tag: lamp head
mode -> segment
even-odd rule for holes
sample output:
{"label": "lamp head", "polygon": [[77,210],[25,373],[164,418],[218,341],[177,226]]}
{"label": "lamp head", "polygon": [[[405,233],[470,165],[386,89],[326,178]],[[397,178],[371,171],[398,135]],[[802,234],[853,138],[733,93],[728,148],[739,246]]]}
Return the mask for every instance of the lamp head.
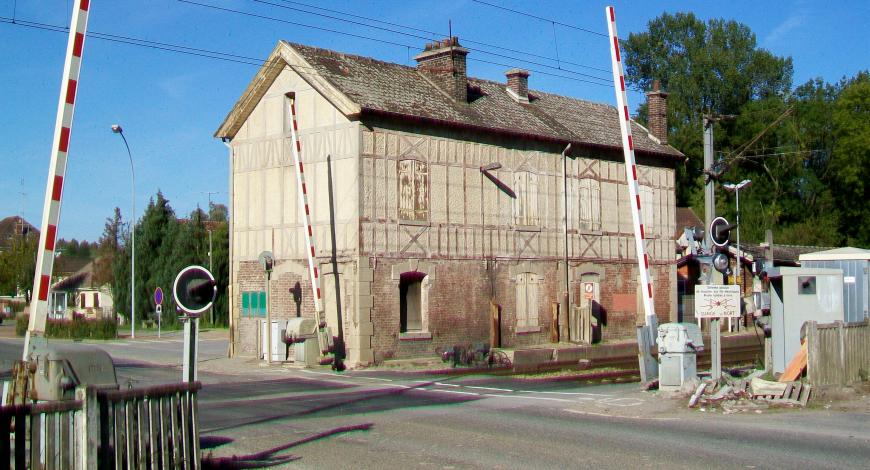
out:
{"label": "lamp head", "polygon": [[122,127],[118,124],[113,124],[111,127],[111,129],[113,133],[117,133],[119,134],[123,132],[123,131]]}
{"label": "lamp head", "polygon": [[498,162],[495,162],[491,163],[481,167],[480,171],[484,172],[485,171],[490,171],[499,169],[503,166]]}

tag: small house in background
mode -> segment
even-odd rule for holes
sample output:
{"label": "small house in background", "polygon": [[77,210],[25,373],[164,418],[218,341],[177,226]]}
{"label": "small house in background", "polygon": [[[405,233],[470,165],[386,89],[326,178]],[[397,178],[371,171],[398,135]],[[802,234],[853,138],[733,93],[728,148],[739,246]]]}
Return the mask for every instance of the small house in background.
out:
{"label": "small house in background", "polygon": [[49,307],[49,318],[58,319],[71,319],[75,317],[81,317],[87,319],[94,319],[113,318],[115,313],[110,285],[98,286],[93,281],[94,262],[89,262],[77,272],[63,278],[54,284],[51,289]]}

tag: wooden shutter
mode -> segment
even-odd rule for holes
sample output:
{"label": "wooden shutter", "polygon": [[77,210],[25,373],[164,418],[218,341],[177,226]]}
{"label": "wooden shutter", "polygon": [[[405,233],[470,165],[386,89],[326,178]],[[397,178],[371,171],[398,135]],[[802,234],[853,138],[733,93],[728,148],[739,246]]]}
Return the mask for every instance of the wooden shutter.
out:
{"label": "wooden shutter", "polygon": [[527,317],[528,318],[527,322],[528,326],[538,326],[539,296],[540,277],[532,273],[526,273],[528,286],[526,290],[527,292],[527,308],[528,312]]}
{"label": "wooden shutter", "polygon": [[267,303],[266,294],[263,290],[263,292],[259,292],[259,314],[262,318],[266,316],[266,305]]}
{"label": "wooden shutter", "polygon": [[539,200],[540,198],[538,190],[538,178],[536,174],[530,172],[526,174],[528,179],[527,185],[528,205],[526,221],[526,225],[538,225],[539,221],[538,216]]}
{"label": "wooden shutter", "polygon": [[517,326],[527,326],[527,293],[528,287],[526,273],[519,273],[516,278],[516,316]]}

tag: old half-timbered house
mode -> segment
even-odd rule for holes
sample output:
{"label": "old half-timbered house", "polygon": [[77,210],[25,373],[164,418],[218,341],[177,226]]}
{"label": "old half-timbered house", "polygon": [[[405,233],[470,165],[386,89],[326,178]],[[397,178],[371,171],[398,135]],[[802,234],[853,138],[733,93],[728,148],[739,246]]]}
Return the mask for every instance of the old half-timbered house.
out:
{"label": "old half-timbered house", "polygon": [[[256,258],[269,249],[277,259],[271,277],[271,311],[275,319],[314,315],[290,140],[290,96],[295,102],[326,318],[335,333],[340,320],[350,365],[362,365],[387,359],[432,356],[438,348],[489,340],[491,329],[490,301],[502,306],[499,327],[502,346],[515,347],[547,343],[553,325],[553,303],[562,300],[565,289],[566,237],[571,309],[562,307],[562,339],[570,312],[592,302],[599,338],[633,338],[637,309],[637,274],[631,217],[617,112],[614,107],[528,89],[528,71],[508,70],[505,84],[466,76],[466,49],[454,38],[428,45],[412,67],[280,41],[216,133],[230,148],[231,271],[230,290],[232,345],[234,355],[255,355],[258,351],[258,325],[265,318],[265,275]],[[651,269],[656,288],[655,305],[661,321],[667,321],[676,310],[674,250],[675,215],[674,168],[684,156],[666,143],[665,92],[649,92],[651,130],[633,123]],[[561,153],[568,143],[573,144],[566,164],[567,208],[564,200]]]}

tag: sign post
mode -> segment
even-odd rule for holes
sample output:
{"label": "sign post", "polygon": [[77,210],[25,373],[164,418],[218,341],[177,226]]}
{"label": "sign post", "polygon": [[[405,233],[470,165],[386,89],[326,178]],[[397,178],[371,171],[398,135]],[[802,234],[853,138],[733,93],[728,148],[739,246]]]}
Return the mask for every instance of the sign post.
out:
{"label": "sign post", "polygon": [[184,325],[183,382],[192,382],[197,380],[197,366],[198,346],[197,341],[199,316],[211,306],[215,300],[217,291],[216,282],[212,274],[206,269],[200,266],[188,266],[178,274],[173,285],[173,295],[179,311],[184,313],[180,318]]}
{"label": "sign post", "polygon": [[695,290],[695,318],[711,318],[711,375],[714,380],[718,381],[721,376],[721,344],[719,318],[740,318],[740,287],[736,285],[696,285]]}
{"label": "sign post", "polygon": [[156,306],[155,313],[157,318],[158,330],[158,338],[162,337],[161,336],[161,330],[162,310],[163,296],[163,292],[161,287],[157,287],[154,292],[154,301]]}

